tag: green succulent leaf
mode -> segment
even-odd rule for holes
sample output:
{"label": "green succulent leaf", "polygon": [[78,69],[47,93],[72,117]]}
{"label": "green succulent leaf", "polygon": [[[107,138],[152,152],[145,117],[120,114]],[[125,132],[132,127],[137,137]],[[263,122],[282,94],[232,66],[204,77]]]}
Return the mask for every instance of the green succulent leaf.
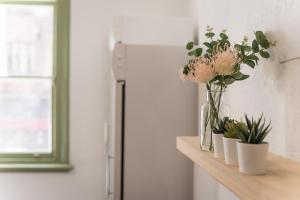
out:
{"label": "green succulent leaf", "polygon": [[226,126],[229,122],[230,123],[234,122],[234,120],[229,118],[230,117],[225,116],[227,117],[221,118],[223,119],[218,119],[217,122],[216,126],[213,128],[213,132],[216,134],[224,134],[227,130]]}
{"label": "green succulent leaf", "polygon": [[247,138],[243,133],[242,131],[238,131],[238,138],[241,139],[242,144],[243,143],[247,143]]}
{"label": "green succulent leaf", "polygon": [[245,117],[248,129],[251,130],[251,122],[246,114]]}

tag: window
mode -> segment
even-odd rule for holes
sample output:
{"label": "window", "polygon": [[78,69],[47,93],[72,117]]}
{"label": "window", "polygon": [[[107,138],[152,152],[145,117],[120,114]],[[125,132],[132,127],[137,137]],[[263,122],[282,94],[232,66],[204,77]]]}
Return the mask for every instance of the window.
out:
{"label": "window", "polygon": [[68,159],[68,76],[69,32],[69,0],[0,0],[0,121],[0,170],[67,170],[71,168]]}

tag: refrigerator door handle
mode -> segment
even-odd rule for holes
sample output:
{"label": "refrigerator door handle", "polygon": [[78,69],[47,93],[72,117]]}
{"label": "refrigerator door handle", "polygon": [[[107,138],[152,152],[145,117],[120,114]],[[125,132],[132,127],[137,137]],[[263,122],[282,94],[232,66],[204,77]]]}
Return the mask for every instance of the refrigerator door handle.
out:
{"label": "refrigerator door handle", "polygon": [[111,174],[112,173],[111,168],[111,163],[113,159],[112,158],[108,158],[107,160],[106,181],[106,193],[109,200],[110,200],[112,195],[114,194],[112,189]]}
{"label": "refrigerator door handle", "polygon": [[106,123],[104,125],[104,138],[106,150],[106,190],[107,200],[112,200],[112,197],[113,193],[111,181],[112,177],[112,168],[111,164],[113,161],[114,157],[112,154],[110,149],[112,148],[111,145],[111,135],[108,133],[110,132],[109,125],[110,124]]}

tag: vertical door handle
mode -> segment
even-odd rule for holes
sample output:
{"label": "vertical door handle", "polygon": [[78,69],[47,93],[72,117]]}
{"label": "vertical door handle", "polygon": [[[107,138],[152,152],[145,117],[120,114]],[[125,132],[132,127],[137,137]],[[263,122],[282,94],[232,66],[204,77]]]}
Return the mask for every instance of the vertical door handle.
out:
{"label": "vertical door handle", "polygon": [[108,200],[112,200],[113,191],[111,189],[111,166],[112,168],[111,163],[112,162],[114,158],[113,154],[112,156],[110,151],[111,145],[111,137],[109,129],[109,125],[110,124],[106,123],[104,125],[104,139],[105,143],[106,157],[106,192],[107,198]]}

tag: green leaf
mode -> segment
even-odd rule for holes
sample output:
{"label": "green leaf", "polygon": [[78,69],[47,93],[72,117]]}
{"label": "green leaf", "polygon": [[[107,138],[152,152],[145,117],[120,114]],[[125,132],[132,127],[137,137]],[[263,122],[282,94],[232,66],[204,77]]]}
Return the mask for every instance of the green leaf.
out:
{"label": "green leaf", "polygon": [[243,45],[236,44],[234,45],[235,49],[239,50],[238,51],[239,56],[244,57],[245,55],[245,49]]}
{"label": "green leaf", "polygon": [[212,54],[213,52],[213,50],[211,49],[207,49],[206,52]]}
{"label": "green leaf", "polygon": [[210,43],[206,42],[204,42],[203,45],[205,45],[207,48],[212,49],[212,45]]}
{"label": "green leaf", "polygon": [[235,82],[235,79],[230,77],[230,78],[225,79],[224,82],[226,85],[229,85]]}
{"label": "green leaf", "polygon": [[255,143],[255,137],[254,133],[256,132],[253,131],[252,130],[248,139],[248,143],[251,144]]}
{"label": "green leaf", "polygon": [[270,45],[269,41],[268,41],[266,36],[265,35],[262,31],[256,31],[255,34],[257,42],[264,48],[267,49],[271,46]]}
{"label": "green leaf", "polygon": [[202,48],[198,48],[194,51],[196,52],[196,56],[199,57],[202,55],[203,49]]}
{"label": "green leaf", "polygon": [[236,80],[239,81],[244,80],[250,77],[248,76],[250,75],[246,75],[242,73],[239,71],[235,73],[231,76]]}
{"label": "green leaf", "polygon": [[251,122],[246,114],[245,117],[248,129],[251,130]]}
{"label": "green leaf", "polygon": [[270,124],[261,132],[261,136],[260,134],[259,138],[257,138],[257,144],[261,144],[265,138],[271,130],[271,124]]}
{"label": "green leaf", "polygon": [[211,83],[215,82],[216,81],[220,81],[222,77],[221,75],[218,75],[214,77],[210,82]]}
{"label": "green leaf", "polygon": [[241,64],[237,63],[234,68],[235,71],[239,71],[240,69],[240,65]]}
{"label": "green leaf", "polygon": [[259,44],[263,38],[264,40],[266,38],[263,32],[261,31],[256,31],[255,34],[256,39]]}
{"label": "green leaf", "polygon": [[188,55],[191,56],[195,56],[196,58],[197,55],[196,50],[195,50],[188,52]]}
{"label": "green leaf", "polygon": [[218,42],[214,41],[213,41],[209,44],[213,47],[216,47],[218,44]]}
{"label": "green leaf", "polygon": [[252,50],[253,49],[249,46],[246,45],[242,46],[242,47],[245,52],[248,52]]}
{"label": "green leaf", "polygon": [[259,59],[256,55],[253,54],[248,56],[247,57],[248,60],[253,60],[258,61]]}
{"label": "green leaf", "polygon": [[208,38],[211,38],[215,36],[215,33],[211,32],[209,32],[204,35]]}
{"label": "green leaf", "polygon": [[228,37],[225,33],[220,33],[220,37],[225,40],[229,38]]}
{"label": "green leaf", "polygon": [[186,49],[189,50],[193,49],[194,45],[195,44],[191,41],[192,42],[188,42],[186,46]]}
{"label": "green leaf", "polygon": [[268,40],[266,38],[262,38],[260,42],[261,47],[265,48],[266,49],[270,48],[270,44]]}
{"label": "green leaf", "polygon": [[231,43],[227,40],[225,40],[225,45],[226,43],[229,48],[231,45]]}
{"label": "green leaf", "polygon": [[252,68],[256,67],[255,66],[255,62],[251,60],[246,60],[242,62],[244,63],[251,67]]}
{"label": "green leaf", "polygon": [[259,51],[259,45],[257,41],[258,40],[253,40],[252,44],[252,48],[254,53],[258,53]]}
{"label": "green leaf", "polygon": [[261,56],[261,57],[266,58],[270,58],[270,55],[267,51],[261,50],[259,52]]}
{"label": "green leaf", "polygon": [[204,57],[208,59],[210,59],[210,57],[207,53],[203,55],[205,56]]}
{"label": "green leaf", "polygon": [[244,123],[238,123],[236,126],[236,128],[238,131],[237,130],[238,136],[242,141],[243,143],[247,143],[248,141],[248,134],[246,126]]}
{"label": "green leaf", "polygon": [[241,50],[241,45],[237,44],[234,45],[234,46],[237,50]]}
{"label": "green leaf", "polygon": [[247,139],[245,135],[244,136],[243,132],[239,131],[237,133],[239,138],[239,140],[240,138],[242,143],[247,143]]}
{"label": "green leaf", "polygon": [[260,126],[260,124],[263,118],[263,113],[262,113],[257,123],[257,126]]}

